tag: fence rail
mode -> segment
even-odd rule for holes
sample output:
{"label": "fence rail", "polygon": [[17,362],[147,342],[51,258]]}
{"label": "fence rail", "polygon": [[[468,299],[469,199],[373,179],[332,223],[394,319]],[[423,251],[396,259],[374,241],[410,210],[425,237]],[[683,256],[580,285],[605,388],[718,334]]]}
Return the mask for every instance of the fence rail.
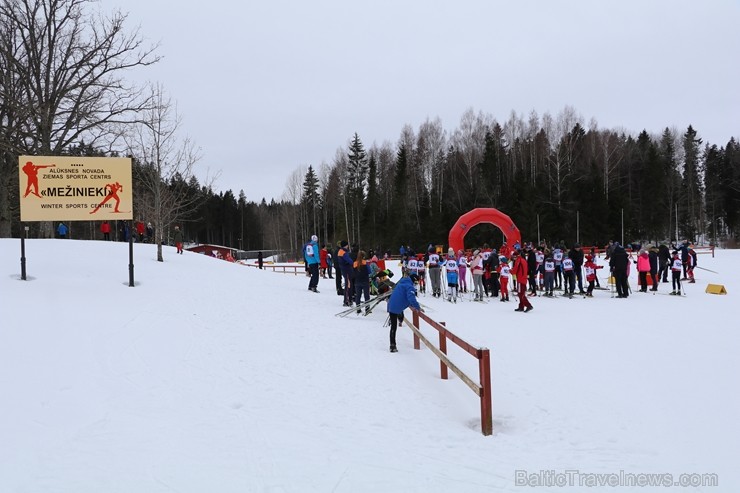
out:
{"label": "fence rail", "polygon": [[[448,369],[457,375],[480,398],[481,422],[481,430],[483,435],[488,436],[493,433],[491,383],[490,368],[490,351],[486,348],[476,348],[448,330],[443,322],[437,322],[429,317],[425,313],[412,309],[413,315],[411,329],[414,334],[414,348],[420,350],[420,340],[440,359],[440,375],[442,379],[448,379]],[[479,383],[475,381],[455,365],[447,356],[447,343],[448,339],[476,358],[479,363]],[[420,332],[420,323],[421,319],[439,332],[439,349]]]}
{"label": "fence rail", "polygon": [[[299,274],[305,275],[305,265],[276,265],[265,263],[262,268],[266,270],[269,269],[274,272],[290,274],[299,275]],[[246,266],[258,268],[258,264],[249,262],[251,263],[241,263]]]}

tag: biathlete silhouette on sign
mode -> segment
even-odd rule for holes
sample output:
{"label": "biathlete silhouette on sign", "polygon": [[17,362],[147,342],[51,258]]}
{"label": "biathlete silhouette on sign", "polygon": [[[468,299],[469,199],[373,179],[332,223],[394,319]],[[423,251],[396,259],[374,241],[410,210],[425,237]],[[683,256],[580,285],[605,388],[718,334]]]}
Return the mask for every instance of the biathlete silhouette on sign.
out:
{"label": "biathlete silhouette on sign", "polygon": [[94,214],[107,202],[111,199],[114,199],[116,202],[115,207],[113,212],[117,213],[122,212],[119,209],[120,199],[118,196],[118,192],[123,190],[123,186],[118,182],[114,182],[116,183],[106,184],[104,188],[108,190],[108,193],[104,200],[93,209],[89,214]]}
{"label": "biathlete silhouette on sign", "polygon": [[39,169],[55,167],[55,164],[49,165],[35,165],[29,161],[22,167],[22,171],[27,175],[27,187],[24,194],[24,198],[31,194],[41,198],[38,188],[38,171]]}

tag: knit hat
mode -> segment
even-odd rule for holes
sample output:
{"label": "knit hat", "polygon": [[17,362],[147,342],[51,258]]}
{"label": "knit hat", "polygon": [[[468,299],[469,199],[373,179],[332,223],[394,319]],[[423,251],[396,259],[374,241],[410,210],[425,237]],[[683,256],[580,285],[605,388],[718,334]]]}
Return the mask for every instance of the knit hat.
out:
{"label": "knit hat", "polygon": [[343,248],[348,246],[348,242],[346,240],[342,240],[340,244],[341,247]]}

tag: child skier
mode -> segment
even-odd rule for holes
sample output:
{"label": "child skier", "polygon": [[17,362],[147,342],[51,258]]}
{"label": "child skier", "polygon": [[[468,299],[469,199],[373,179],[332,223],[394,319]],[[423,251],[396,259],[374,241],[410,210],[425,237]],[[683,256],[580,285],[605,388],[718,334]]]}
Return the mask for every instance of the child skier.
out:
{"label": "child skier", "polygon": [[570,299],[574,295],[575,281],[575,276],[574,265],[572,260],[569,256],[569,254],[564,252],[562,262],[563,277],[564,277],[563,283],[565,295],[567,295]]}
{"label": "child skier", "polygon": [[446,259],[443,265],[445,266],[447,285],[447,300],[456,304],[458,289],[458,282],[459,272],[454,250],[450,248]]}
{"label": "child skier", "polygon": [[544,263],[544,284],[545,296],[553,297],[553,293],[555,273],[556,268],[554,259],[552,257],[547,251],[546,256]]}
{"label": "child skier", "polygon": [[426,289],[426,269],[423,257],[417,259],[417,269],[419,292],[425,295]]}
{"label": "child skier", "polygon": [[695,283],[694,273],[694,269],[696,265],[697,258],[696,253],[693,248],[693,245],[689,245],[688,247],[687,266],[686,271],[688,278],[688,283]]}
{"label": "child skier", "polygon": [[509,302],[509,289],[510,267],[508,261],[506,257],[502,255],[499,259],[498,271],[500,284],[501,302]]}
{"label": "child skier", "polygon": [[669,294],[674,295],[681,295],[681,276],[683,267],[683,263],[679,254],[678,250],[674,250],[672,256],[671,264],[672,280],[672,285],[673,291]]}
{"label": "child skier", "polygon": [[439,255],[435,252],[433,248],[429,249],[428,263],[427,263],[429,272],[432,290],[432,295],[436,297],[441,296],[441,283],[440,276],[441,272],[440,263],[440,259]]}
{"label": "child skier", "polygon": [[418,261],[415,257],[411,257],[406,260],[404,270],[401,271],[405,273],[405,274],[416,273],[418,276]]}
{"label": "child skier", "polygon": [[552,254],[552,258],[554,261],[555,270],[554,271],[554,280],[555,288],[559,289],[563,289],[562,274],[562,269],[563,251],[560,246],[561,245],[556,244],[553,250]]}
{"label": "child skier", "polygon": [[600,266],[595,263],[593,255],[588,255],[586,258],[586,263],[584,264],[586,279],[589,284],[587,290],[586,297],[593,297],[593,294],[592,294],[597,278],[596,270],[604,267]]}
{"label": "child skier", "polygon": [[536,263],[536,275],[538,279],[537,283],[540,290],[543,290],[544,286],[544,264],[545,256],[543,247],[539,246],[537,250],[535,255]]}
{"label": "child skier", "polygon": [[467,259],[462,249],[458,250],[457,260],[459,275],[458,277],[460,289],[462,293],[467,293],[467,283],[466,279],[467,269]]}

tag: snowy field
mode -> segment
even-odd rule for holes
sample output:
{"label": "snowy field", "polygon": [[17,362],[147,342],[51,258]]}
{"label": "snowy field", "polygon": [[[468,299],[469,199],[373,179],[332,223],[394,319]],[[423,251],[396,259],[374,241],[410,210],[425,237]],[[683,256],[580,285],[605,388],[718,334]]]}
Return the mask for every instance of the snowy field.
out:
{"label": "snowy field", "polygon": [[[0,239],[0,397],[0,493],[259,492],[525,492],[617,491],[740,492],[740,396],[737,389],[740,372],[740,250],[699,256],[699,266],[719,273],[697,270],[697,284],[685,284],[686,297],[635,293],[627,299],[611,299],[609,291],[595,291],[595,299],[533,298],[534,312],[514,313],[515,303],[446,302],[428,296],[419,298],[431,316],[470,343],[492,349],[494,436],[481,436],[478,398],[452,373],[448,381],[439,380],[439,360],[427,349],[413,350],[411,332],[406,327],[399,332],[399,354],[389,354],[384,305],[367,317],[335,317],[343,306],[331,280],[320,280],[318,295],[307,291],[307,277],[259,270],[188,252],[176,256],[173,248],[165,248],[165,263],[157,263],[154,245],[135,244],[135,287],[128,287],[128,245],[93,241],[27,240],[26,246],[28,281],[20,281],[20,240]],[[451,360],[477,378],[477,361],[449,344]],[[726,285],[728,296],[704,294],[709,282]],[[659,481],[660,487],[618,486],[619,481]],[[717,486],[678,486],[678,481],[717,482]],[[421,327],[435,341],[433,329]]]}

